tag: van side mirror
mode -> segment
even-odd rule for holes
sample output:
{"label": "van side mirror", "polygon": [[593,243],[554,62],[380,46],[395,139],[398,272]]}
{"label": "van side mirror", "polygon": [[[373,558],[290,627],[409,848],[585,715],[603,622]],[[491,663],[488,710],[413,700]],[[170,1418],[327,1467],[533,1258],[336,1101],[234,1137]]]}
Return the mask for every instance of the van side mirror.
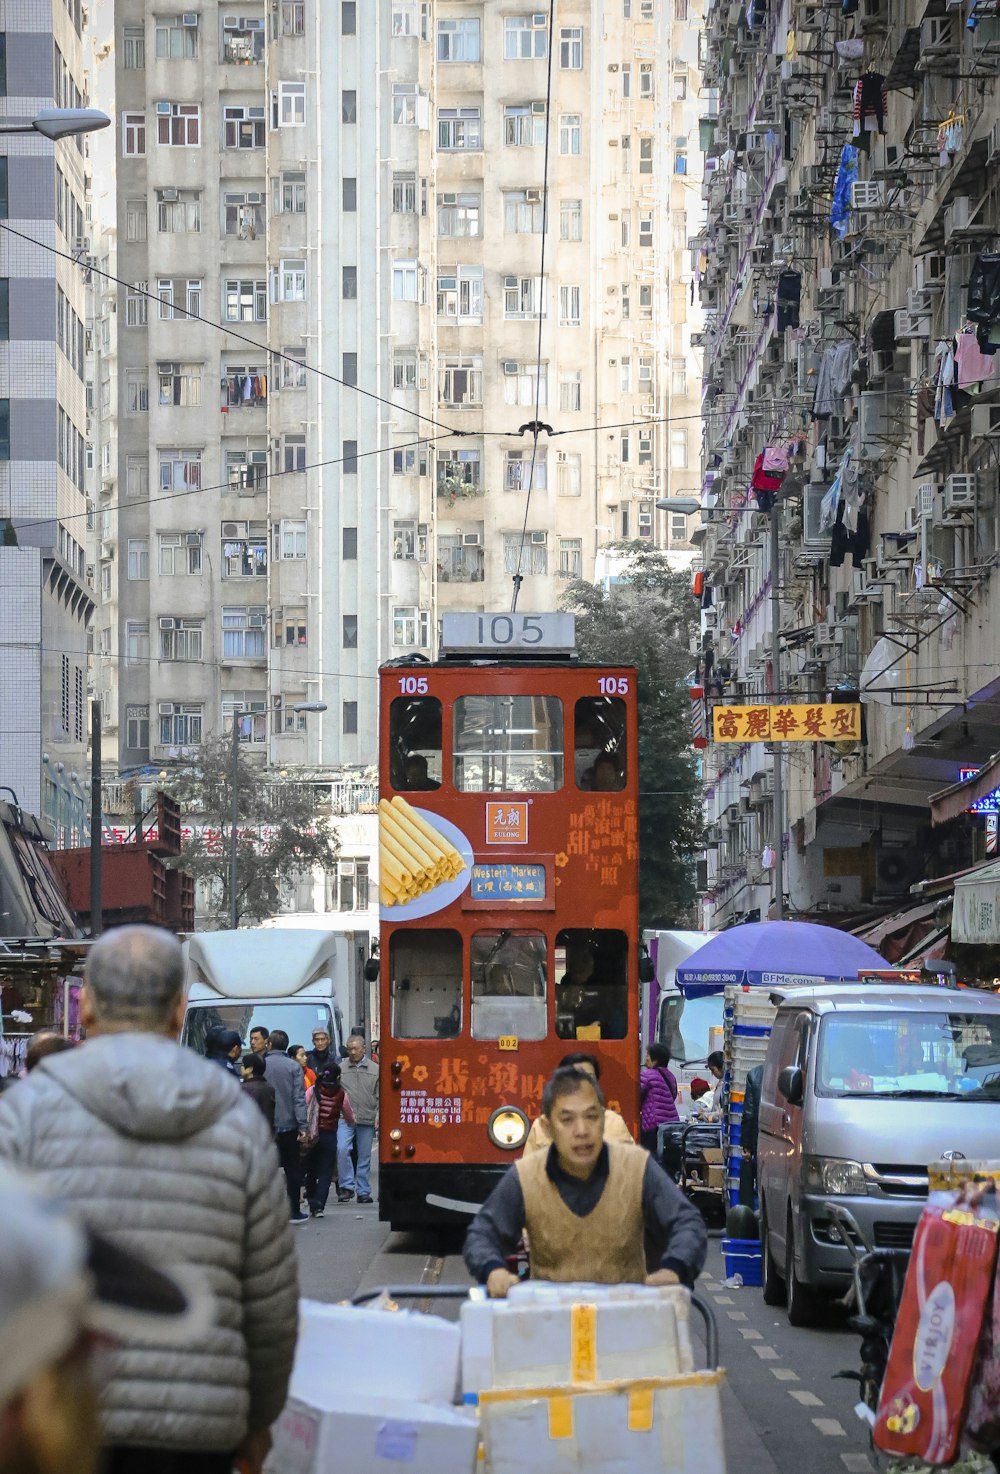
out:
{"label": "van side mirror", "polygon": [[802,1069],[798,1066],[792,1065],[784,1068],[778,1076],[777,1089],[790,1105],[796,1106],[801,1105],[804,1097],[804,1085]]}
{"label": "van side mirror", "polygon": [[364,965],[363,974],[365,981],[373,983],[378,981],[379,977],[379,959],[376,957],[369,957]]}
{"label": "van side mirror", "polygon": [[643,947],[638,963],[638,969],[639,981],[642,983],[649,983],[655,981],[655,965],[647,950]]}

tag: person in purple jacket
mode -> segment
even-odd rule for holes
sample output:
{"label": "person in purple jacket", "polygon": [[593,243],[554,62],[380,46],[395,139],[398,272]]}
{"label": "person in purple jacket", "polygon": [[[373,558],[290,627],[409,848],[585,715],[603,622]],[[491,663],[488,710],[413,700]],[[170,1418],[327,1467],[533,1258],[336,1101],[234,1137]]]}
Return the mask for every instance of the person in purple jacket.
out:
{"label": "person in purple jacket", "polygon": [[640,1144],[655,1155],[657,1150],[657,1139],[658,1127],[663,1124],[676,1122],[680,1119],[676,1103],[678,1088],[676,1078],[669,1069],[670,1055],[667,1046],[656,1041],[649,1045],[640,1078],[641,1115],[640,1120]]}

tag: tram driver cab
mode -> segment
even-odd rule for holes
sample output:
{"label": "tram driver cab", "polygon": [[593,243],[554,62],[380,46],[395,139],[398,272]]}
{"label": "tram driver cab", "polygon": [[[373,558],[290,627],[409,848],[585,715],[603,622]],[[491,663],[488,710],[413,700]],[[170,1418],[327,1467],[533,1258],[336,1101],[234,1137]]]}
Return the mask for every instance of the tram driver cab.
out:
{"label": "tram driver cab", "polygon": [[628,1010],[627,989],[627,942],[623,934],[616,931],[589,931],[574,929],[559,933],[556,946],[557,973],[562,959],[563,968],[556,990],[556,1034],[563,1039],[593,1040],[625,1038],[627,1029]]}

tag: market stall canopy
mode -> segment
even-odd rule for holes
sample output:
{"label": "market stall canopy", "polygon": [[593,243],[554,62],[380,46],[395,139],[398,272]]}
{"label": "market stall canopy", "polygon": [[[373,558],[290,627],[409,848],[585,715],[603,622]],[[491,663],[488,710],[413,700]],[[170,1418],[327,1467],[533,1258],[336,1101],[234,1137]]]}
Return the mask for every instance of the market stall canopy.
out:
{"label": "market stall canopy", "polygon": [[955,880],[951,935],[954,942],[970,944],[1000,944],[1000,860],[971,872],[967,877]]}
{"label": "market stall canopy", "polygon": [[718,992],[728,985],[786,986],[790,983],[809,983],[824,980],[855,980],[862,969],[884,969],[886,964],[881,955],[852,934],[815,923],[792,921],[771,921],[739,925],[718,934],[676,968],[679,989],[689,998]]}
{"label": "market stall canopy", "polygon": [[963,782],[957,782],[930,795],[929,802],[931,811],[932,825],[936,826],[957,818],[975,803],[986,798],[1000,786],[1000,754],[997,754],[972,777]]}

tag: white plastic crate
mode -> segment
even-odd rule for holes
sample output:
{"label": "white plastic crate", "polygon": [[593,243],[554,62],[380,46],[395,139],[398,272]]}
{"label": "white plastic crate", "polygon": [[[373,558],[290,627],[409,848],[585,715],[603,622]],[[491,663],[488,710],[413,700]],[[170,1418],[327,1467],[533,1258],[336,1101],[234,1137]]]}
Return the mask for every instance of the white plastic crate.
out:
{"label": "white plastic crate", "polygon": [[734,1003],[734,1023],[754,1027],[770,1026],[773,1022],[777,1010],[766,995],[755,993],[742,993]]}

